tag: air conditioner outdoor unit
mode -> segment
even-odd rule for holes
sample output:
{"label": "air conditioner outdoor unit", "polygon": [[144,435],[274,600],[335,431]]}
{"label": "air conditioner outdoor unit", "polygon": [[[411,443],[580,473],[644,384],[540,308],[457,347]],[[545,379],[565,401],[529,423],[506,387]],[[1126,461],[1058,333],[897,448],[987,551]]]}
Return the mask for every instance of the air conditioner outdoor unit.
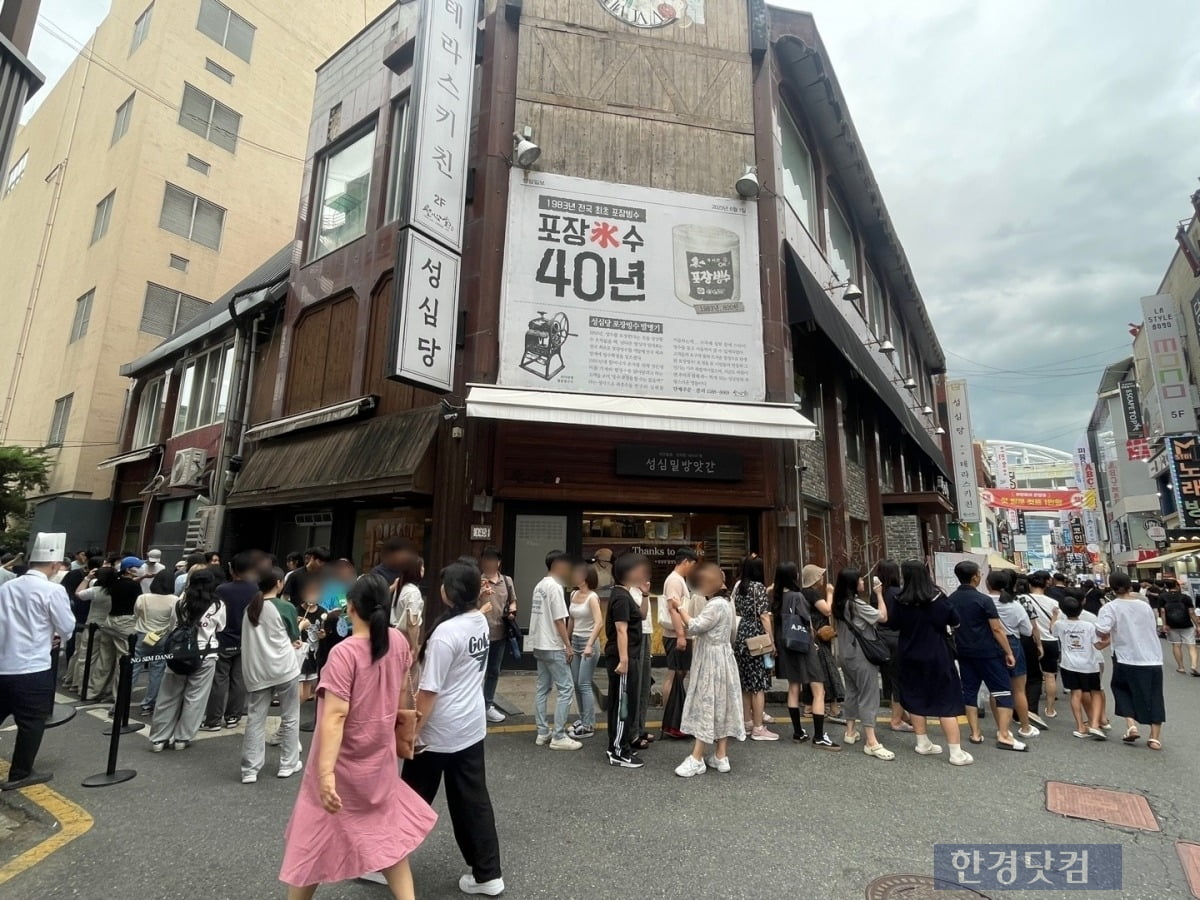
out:
{"label": "air conditioner outdoor unit", "polygon": [[186,448],[178,451],[174,458],[168,485],[174,487],[194,485],[199,482],[207,460],[207,454],[203,448]]}

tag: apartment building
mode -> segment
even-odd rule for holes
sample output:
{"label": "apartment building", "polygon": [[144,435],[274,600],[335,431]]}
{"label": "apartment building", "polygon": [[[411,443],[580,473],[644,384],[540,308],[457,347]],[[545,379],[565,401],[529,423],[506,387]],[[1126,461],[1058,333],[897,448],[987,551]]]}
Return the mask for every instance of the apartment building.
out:
{"label": "apartment building", "polygon": [[[48,448],[54,463],[51,485],[34,512],[38,529],[68,532],[72,544],[103,543],[108,530],[112,473],[96,465],[120,450],[120,431],[127,404],[120,364],[141,356],[205,311],[207,305],[293,238],[305,157],[315,68],[389,4],[380,0],[352,4],[297,0],[285,5],[261,0],[114,0],[107,17],[14,141],[7,168],[0,176],[0,241],[6,250],[0,297],[9,325],[0,331],[1,443]],[[200,391],[219,392],[225,376],[216,368]]]}

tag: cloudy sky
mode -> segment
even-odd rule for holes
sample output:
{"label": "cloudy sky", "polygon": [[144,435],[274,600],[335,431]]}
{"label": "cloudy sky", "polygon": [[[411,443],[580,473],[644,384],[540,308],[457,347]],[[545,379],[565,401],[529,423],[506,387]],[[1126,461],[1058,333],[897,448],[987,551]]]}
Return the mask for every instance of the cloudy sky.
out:
{"label": "cloudy sky", "polygon": [[[813,12],[950,363],[951,374],[968,377],[976,435],[1071,448],[1087,423],[1102,367],[1128,354],[1128,323],[1139,319],[1138,298],[1155,292],[1173,253],[1175,224],[1188,214],[1200,169],[1200,21],[1194,0],[1154,0],[1152,16],[1142,4],[1080,0],[1028,0],[1018,3],[949,0],[897,3],[892,0],[775,0]],[[43,0],[42,16],[82,42],[107,11],[106,0]],[[75,52],[40,26],[30,55],[50,77],[58,76]]]}

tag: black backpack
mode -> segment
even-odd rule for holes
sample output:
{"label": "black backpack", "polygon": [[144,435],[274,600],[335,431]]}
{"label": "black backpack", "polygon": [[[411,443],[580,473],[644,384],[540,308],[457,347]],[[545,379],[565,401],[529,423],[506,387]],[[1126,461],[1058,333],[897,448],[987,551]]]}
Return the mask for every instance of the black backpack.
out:
{"label": "black backpack", "polygon": [[199,622],[187,622],[186,617],[186,606],[181,600],[176,609],[177,626],[166,636],[161,645],[160,653],[172,655],[165,665],[173,672],[183,676],[193,675],[201,666],[201,656],[198,640],[198,630]]}
{"label": "black backpack", "polygon": [[1171,628],[1190,628],[1192,624],[1188,609],[1188,604],[1185,596],[1179,593],[1174,592],[1161,595],[1166,625]]}

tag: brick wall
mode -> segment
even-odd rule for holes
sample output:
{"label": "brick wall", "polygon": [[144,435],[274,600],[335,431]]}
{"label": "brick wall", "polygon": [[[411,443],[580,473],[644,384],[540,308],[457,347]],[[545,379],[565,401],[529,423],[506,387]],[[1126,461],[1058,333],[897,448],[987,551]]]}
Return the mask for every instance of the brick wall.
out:
{"label": "brick wall", "polygon": [[907,559],[923,558],[920,525],[917,516],[886,516],[884,520],[885,544],[884,550],[886,557],[901,562]]}
{"label": "brick wall", "polygon": [[845,500],[848,511],[851,517],[864,520],[869,519],[866,474],[864,467],[847,459],[846,464],[846,495]]}
{"label": "brick wall", "polygon": [[826,475],[825,450],[824,445],[818,440],[801,442],[801,460],[806,469],[803,473],[802,486],[804,495],[817,499],[828,501],[828,491]]}

